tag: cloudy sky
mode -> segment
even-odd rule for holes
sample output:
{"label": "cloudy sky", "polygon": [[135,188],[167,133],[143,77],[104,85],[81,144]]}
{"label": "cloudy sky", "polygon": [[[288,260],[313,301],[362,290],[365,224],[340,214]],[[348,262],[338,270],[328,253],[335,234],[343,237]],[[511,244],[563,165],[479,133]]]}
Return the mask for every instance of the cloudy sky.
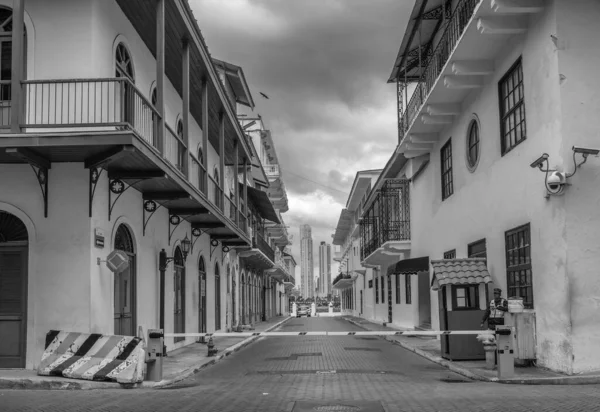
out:
{"label": "cloudy sky", "polygon": [[[189,0],[213,57],[242,66],[256,104],[254,112],[260,114],[272,133],[288,194],[290,210],[283,217],[294,237],[293,252],[296,262],[300,262],[299,225],[306,224],[312,225],[316,276],[318,272],[318,245],[322,240],[330,243],[340,214],[358,170],[383,168],[397,143],[395,85],[387,83],[413,4],[413,0]],[[337,276],[337,263],[333,261],[332,276]],[[298,283],[300,270],[298,266],[296,275]],[[259,92],[266,94],[269,98],[262,97]]]}

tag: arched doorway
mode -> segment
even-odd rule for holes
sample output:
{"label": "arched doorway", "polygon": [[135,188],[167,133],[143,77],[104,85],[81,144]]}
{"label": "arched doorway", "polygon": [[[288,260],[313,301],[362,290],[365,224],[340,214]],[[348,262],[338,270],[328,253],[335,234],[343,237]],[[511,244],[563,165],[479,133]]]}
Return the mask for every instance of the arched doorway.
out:
{"label": "arched doorway", "polygon": [[120,88],[122,107],[121,111],[122,121],[131,125],[134,125],[134,115],[135,105],[133,84],[135,84],[135,79],[133,61],[129,52],[125,44],[121,42],[117,46],[115,53],[115,77],[124,79],[121,83]]}
{"label": "arched doorway", "polygon": [[114,249],[123,251],[129,256],[129,265],[125,270],[114,274],[114,335],[136,336],[136,315],[135,311],[136,305],[136,259],[134,242],[133,237],[128,227],[124,224],[120,224],[117,229],[114,242]]}
{"label": "arched doorway", "polygon": [[[179,246],[177,246],[174,255],[174,289],[175,293],[174,302],[174,333],[185,333],[185,261],[181,250]],[[176,343],[185,339],[184,337],[176,337],[173,341]]]}
{"label": "arched doorway", "polygon": [[[0,66],[4,68],[8,67],[8,70],[0,70],[0,101],[10,102],[12,98],[11,88],[12,72],[10,69],[12,62],[12,39],[13,17],[12,9],[2,6],[0,6]],[[27,34],[25,24],[23,27],[24,32],[23,45],[23,74],[27,73]],[[1,124],[7,125],[8,117],[5,121],[7,114],[4,114]]]}
{"label": "arched doorway", "polygon": [[28,233],[25,225],[18,217],[0,210],[0,328],[2,339],[0,346],[0,368],[24,368],[26,359],[27,303],[28,271],[27,267],[28,259]]}
{"label": "arched doorway", "polygon": [[199,325],[199,329],[198,329],[200,333],[207,333],[206,326],[206,275],[205,262],[202,256],[200,258],[198,266],[199,288]]}

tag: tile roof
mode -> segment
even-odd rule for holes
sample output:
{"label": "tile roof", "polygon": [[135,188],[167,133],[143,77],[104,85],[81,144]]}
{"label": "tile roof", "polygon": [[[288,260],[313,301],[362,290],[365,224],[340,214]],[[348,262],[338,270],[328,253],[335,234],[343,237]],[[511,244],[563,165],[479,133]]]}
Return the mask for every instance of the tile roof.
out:
{"label": "tile roof", "polygon": [[433,276],[431,286],[432,290],[438,290],[440,286],[451,284],[472,284],[491,283],[492,279],[487,269],[486,258],[463,258],[460,259],[431,260],[431,265],[433,269]]}

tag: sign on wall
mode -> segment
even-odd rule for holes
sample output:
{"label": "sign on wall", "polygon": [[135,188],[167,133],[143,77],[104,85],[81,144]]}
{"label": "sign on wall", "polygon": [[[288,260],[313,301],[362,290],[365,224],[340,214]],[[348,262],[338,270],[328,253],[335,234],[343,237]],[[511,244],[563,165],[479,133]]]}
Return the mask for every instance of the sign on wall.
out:
{"label": "sign on wall", "polygon": [[105,234],[103,230],[99,228],[96,228],[95,231],[95,246],[99,248],[104,248],[105,240]]}

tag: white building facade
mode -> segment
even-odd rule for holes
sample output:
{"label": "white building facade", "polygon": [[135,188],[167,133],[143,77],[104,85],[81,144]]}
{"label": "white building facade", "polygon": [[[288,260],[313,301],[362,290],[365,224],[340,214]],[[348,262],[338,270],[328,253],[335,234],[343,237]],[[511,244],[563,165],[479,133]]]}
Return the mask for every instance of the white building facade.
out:
{"label": "white building facade", "polygon": [[[239,325],[286,313],[285,283],[294,281],[278,272],[273,249],[267,248],[271,239],[267,232],[265,246],[257,236],[266,221],[280,224],[275,207],[254,176],[261,167],[254,145],[244,132],[237,118],[237,105],[254,106],[240,71],[229,75],[233,89],[223,85],[223,74],[231,68],[211,59],[187,1],[131,1],[67,0],[59,1],[0,1],[0,20],[13,19],[5,39],[11,39],[12,57],[10,76],[0,79],[2,104],[0,114],[0,271],[4,286],[0,292],[0,333],[8,344],[0,346],[0,368],[35,368],[43,352],[46,333],[52,329],[89,333],[142,335],[150,328],[164,328],[166,332],[205,332],[230,330]],[[128,256],[129,267],[115,274],[107,267],[106,257],[117,248]],[[193,343],[197,338],[166,338],[167,351]]]}
{"label": "white building facade", "polygon": [[[374,189],[383,191],[386,181],[406,181],[410,192],[410,235],[392,245],[398,259],[377,259],[366,255],[365,263],[376,264],[386,287],[398,277],[394,265],[410,264],[416,257],[432,263],[400,277],[412,277],[412,308],[404,308],[392,322],[412,328],[428,322],[433,329],[443,329],[449,305],[476,312],[484,309],[492,287],[501,287],[504,297],[522,297],[526,314],[534,321],[521,333],[533,334],[536,364],[568,374],[600,370],[600,357],[595,353],[600,341],[597,301],[600,297],[600,281],[595,273],[600,263],[600,216],[597,212],[600,193],[595,189],[600,175],[600,161],[577,147],[600,149],[598,122],[600,80],[595,69],[600,61],[596,39],[600,4],[594,1],[509,1],[495,0],[429,1],[426,6],[419,0],[416,4],[389,81],[397,83],[399,120],[399,145]],[[471,289],[460,273],[447,288],[452,298],[429,288],[438,281],[435,261],[445,259],[452,263],[464,258],[485,260],[485,265],[476,276],[487,280]],[[408,85],[417,87],[411,97],[406,90]],[[428,310],[422,301],[430,301]]]}

